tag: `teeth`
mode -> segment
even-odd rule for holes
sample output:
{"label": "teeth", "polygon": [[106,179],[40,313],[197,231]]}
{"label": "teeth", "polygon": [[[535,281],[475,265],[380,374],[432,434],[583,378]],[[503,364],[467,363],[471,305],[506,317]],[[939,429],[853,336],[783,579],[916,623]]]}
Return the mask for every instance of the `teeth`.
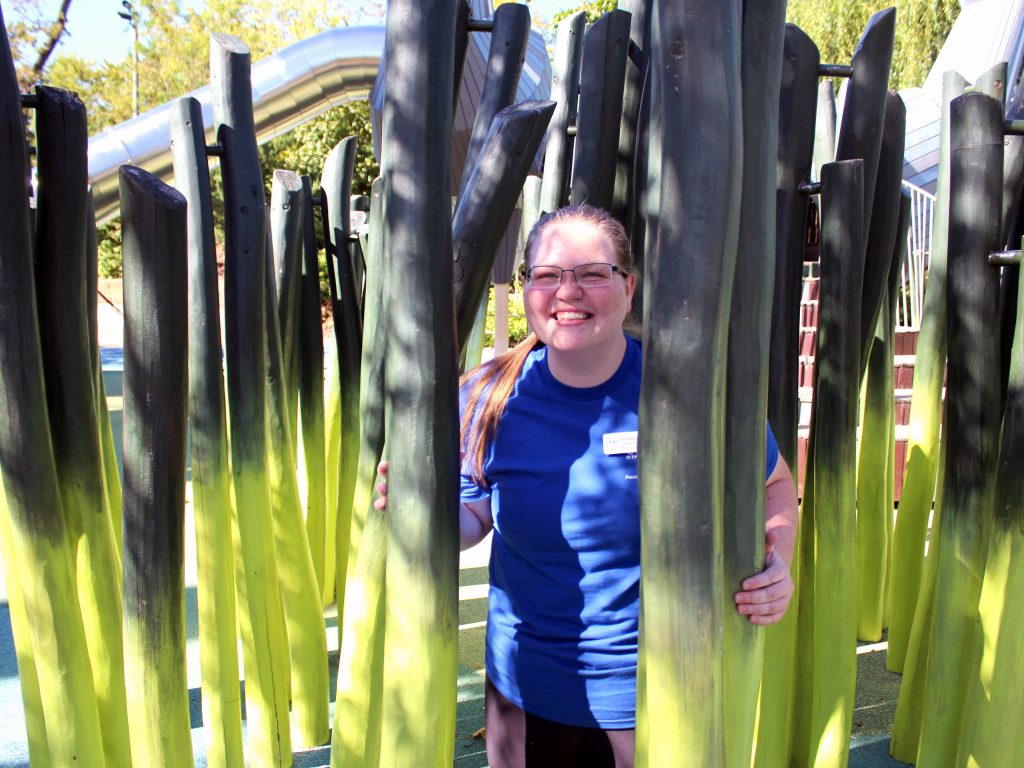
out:
{"label": "teeth", "polygon": [[557,315],[558,319],[585,319],[587,316],[587,314],[583,312],[558,312]]}

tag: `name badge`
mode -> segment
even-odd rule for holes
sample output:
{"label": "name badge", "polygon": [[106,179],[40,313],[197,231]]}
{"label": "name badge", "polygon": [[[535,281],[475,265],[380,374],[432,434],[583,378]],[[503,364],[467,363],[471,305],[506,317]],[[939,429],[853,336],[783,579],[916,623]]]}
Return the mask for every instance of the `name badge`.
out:
{"label": "name badge", "polygon": [[614,455],[633,454],[637,454],[638,438],[638,433],[634,431],[627,432],[607,433],[603,435],[603,448],[604,454],[610,456]]}

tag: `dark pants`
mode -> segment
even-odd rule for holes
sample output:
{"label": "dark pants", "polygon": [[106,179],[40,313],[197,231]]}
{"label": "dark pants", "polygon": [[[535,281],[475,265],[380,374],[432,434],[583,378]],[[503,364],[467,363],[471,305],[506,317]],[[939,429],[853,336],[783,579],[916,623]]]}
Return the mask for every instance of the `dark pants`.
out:
{"label": "dark pants", "polygon": [[633,768],[635,730],[607,730],[560,724],[526,712],[504,697],[488,680],[486,684],[485,711],[487,755],[490,768],[612,768]]}

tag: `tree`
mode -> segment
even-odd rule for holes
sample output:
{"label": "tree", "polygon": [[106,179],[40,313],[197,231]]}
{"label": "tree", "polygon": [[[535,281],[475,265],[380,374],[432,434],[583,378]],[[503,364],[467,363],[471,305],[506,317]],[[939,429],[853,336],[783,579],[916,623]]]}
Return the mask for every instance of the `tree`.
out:
{"label": "tree", "polygon": [[68,11],[72,0],[62,0],[55,16],[52,20],[45,14],[38,0],[16,0],[12,3],[15,21],[9,21],[7,31],[16,65],[16,73],[21,91],[28,91],[35,83],[39,82],[48,63],[66,29],[68,21]]}
{"label": "tree", "polygon": [[789,0],[787,14],[788,20],[798,26],[814,40],[820,50],[822,61],[829,63],[848,63],[870,16],[877,11],[890,6],[896,6],[896,33],[890,86],[898,89],[922,85],[959,12],[960,0],[865,0],[853,3],[836,0]]}
{"label": "tree", "polygon": [[588,2],[579,2],[575,7],[571,7],[557,13],[551,18],[551,27],[555,28],[560,21],[582,10],[587,13],[587,19],[588,23],[594,22],[604,14],[618,8],[618,2],[615,0],[591,0]]}
{"label": "tree", "polygon": [[[197,88],[209,82],[209,35],[214,31],[237,35],[248,45],[254,62],[281,48],[333,26],[383,18],[383,2],[364,4],[350,14],[335,5],[301,4],[291,0],[213,0],[201,8],[184,8],[175,0],[139,0],[134,5],[139,18],[140,111],[145,111]],[[360,137],[353,189],[366,194],[378,170],[373,156],[368,104],[352,102],[335,109],[266,144],[260,152],[267,185],[275,168],[294,170],[318,180],[326,153],[345,135]],[[92,62],[77,56],[56,56],[38,79],[76,92],[87,106],[91,134],[132,117],[130,58],[116,62]],[[120,275],[120,230],[116,221],[103,226],[99,234],[101,274],[113,277]],[[212,174],[215,202],[220,200],[220,170],[215,168]],[[23,45],[16,54],[20,63],[27,62],[28,48]],[[39,0],[19,0],[30,5]]]}

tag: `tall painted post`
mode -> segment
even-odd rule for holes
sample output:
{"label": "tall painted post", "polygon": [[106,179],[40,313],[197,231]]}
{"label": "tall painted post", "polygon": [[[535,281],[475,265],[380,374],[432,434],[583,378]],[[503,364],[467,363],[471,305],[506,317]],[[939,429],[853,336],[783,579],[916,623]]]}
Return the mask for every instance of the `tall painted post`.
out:
{"label": "tall painted post", "polygon": [[987,254],[999,248],[1001,175],[1003,158],[1002,103],[978,91],[956,98],[951,105],[951,137],[949,263],[947,288],[949,347],[946,431],[948,441],[939,534],[940,545],[923,701],[921,734],[916,763],[931,766],[954,765],[969,672],[963,660],[973,654],[974,626],[993,511],[994,469],[997,457],[1001,412],[999,339],[991,330],[996,327],[998,272],[987,264]]}
{"label": "tall painted post", "polygon": [[232,543],[232,513],[227,422],[222,360],[220,308],[211,189],[200,102],[188,96],[175,103],[171,116],[172,149],[176,184],[186,198],[188,243],[189,415],[193,512],[195,520],[200,647],[200,669],[203,682],[203,716],[207,760],[212,768],[228,768],[243,762],[236,620],[234,550]]}
{"label": "tall painted post", "polygon": [[130,766],[131,760],[128,731],[121,625],[120,564],[105,496],[103,463],[94,385],[94,359],[88,326],[85,227],[87,208],[87,132],[85,108],[79,98],[66,90],[37,87],[37,128],[36,287],[39,310],[39,327],[52,440],[73,562],[77,575],[78,597],[87,637],[107,762],[115,766]]}
{"label": "tall painted post", "polygon": [[217,33],[211,37],[211,71],[217,141],[223,148],[222,170],[225,202],[225,319],[227,386],[232,476],[245,583],[238,588],[244,599],[239,612],[243,643],[249,761],[256,766],[288,766],[292,761],[288,708],[289,669],[286,638],[273,540],[266,532],[272,530],[266,436],[265,280],[267,239],[266,206],[253,123],[249,50],[238,38]]}
{"label": "tall painted post", "polygon": [[[637,710],[637,766],[671,765],[683,754],[695,765],[723,766],[725,750],[721,648],[725,599],[721,562],[723,543],[725,368],[729,307],[739,230],[742,177],[742,107],[740,97],[740,3],[660,2],[655,3],[652,28],[652,111],[648,167],[649,194],[656,195],[656,230],[645,266],[645,374],[640,396],[641,604]],[[699,110],[702,116],[699,127],[688,118]],[[698,135],[715,135],[715,142],[701,142]],[[682,429],[690,438],[678,441]],[[679,665],[680,653],[690,661]]]}
{"label": "tall painted post", "polygon": [[141,169],[125,165],[120,172],[125,296],[124,448],[125,464],[124,527],[124,642],[132,757],[133,763],[185,768],[193,765],[185,644],[185,586],[184,571],[185,457],[187,410],[187,249],[186,199],[180,193]]}
{"label": "tall painted post", "polygon": [[0,178],[0,328],[0,413],[0,465],[13,541],[19,572],[34,575],[20,584],[30,623],[51,764],[102,765],[104,758],[98,711],[81,614],[77,602],[75,578],[58,482],[45,399],[45,387],[35,291],[25,289],[35,284],[29,203],[29,171],[22,108],[8,41],[0,42],[0,166],[6,171]]}
{"label": "tall painted post", "polygon": [[764,632],[735,610],[732,596],[746,578],[762,570],[765,563],[765,423],[767,407],[771,316],[776,253],[773,243],[777,218],[777,177],[781,75],[785,27],[786,0],[765,0],[743,3],[743,46],[741,54],[743,145],[742,194],[739,227],[743,234],[738,243],[728,327],[728,350],[725,423],[725,469],[723,530],[724,568],[724,704],[726,713],[726,765],[749,768],[755,735],[758,696],[763,668]]}
{"label": "tall painted post", "polygon": [[568,132],[577,125],[577,117],[584,30],[586,25],[586,13],[581,11],[561,21],[556,33],[551,100],[557,104],[551,120],[546,144],[544,164],[545,172],[541,180],[540,212],[550,212],[565,205],[568,200],[573,154],[574,139]]}
{"label": "tall painted post", "polygon": [[864,249],[862,244],[863,162],[858,159],[826,164],[822,169],[821,290],[815,366],[815,404],[808,462],[812,469],[805,484],[801,528],[796,707],[792,734],[794,763],[809,766],[846,766],[856,679],[856,542],[855,535],[856,501],[855,449],[857,424],[860,359],[859,338]]}
{"label": "tall painted post", "polygon": [[393,0],[388,7],[385,74],[388,84],[383,113],[382,174],[384,181],[384,249],[387,305],[386,430],[390,463],[386,576],[387,606],[381,764],[445,767],[452,762],[455,721],[458,531],[457,345],[453,313],[450,171],[452,112],[448,108],[452,82],[455,0]]}

